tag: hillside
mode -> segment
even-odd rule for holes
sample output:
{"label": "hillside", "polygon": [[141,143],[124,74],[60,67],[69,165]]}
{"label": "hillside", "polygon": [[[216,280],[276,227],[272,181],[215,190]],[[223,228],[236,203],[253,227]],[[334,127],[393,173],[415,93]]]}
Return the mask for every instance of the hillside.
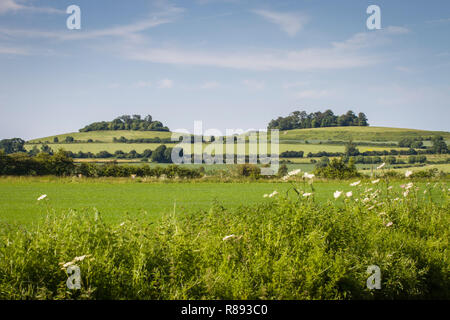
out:
{"label": "hillside", "polygon": [[[324,128],[280,130],[280,141],[298,142],[303,143],[306,139],[310,142],[319,142],[326,143],[326,141],[347,141],[351,139],[356,142],[383,143],[394,143],[399,141],[404,138],[414,138],[421,137],[426,139],[436,135],[443,136],[445,140],[450,141],[450,132],[440,131],[431,131],[411,129],[380,127],[328,127]],[[162,138],[171,138],[171,132],[149,131],[115,130],[109,131],[75,132],[40,138],[30,140],[29,143],[53,143],[55,136],[60,142],[64,141],[67,136],[71,136],[76,140],[86,141],[91,138],[94,142],[113,143],[113,138],[119,138],[122,136],[128,139],[153,138],[157,137]]]}
{"label": "hillside", "polygon": [[380,127],[327,127],[325,128],[303,129],[288,130],[280,131],[280,140],[298,140],[302,141],[307,140],[312,142],[315,141],[320,141],[324,142],[328,140],[337,141],[347,141],[351,139],[356,142],[365,142],[382,143],[397,142],[404,138],[416,138],[421,137],[426,139],[438,135],[443,136],[445,140],[450,141],[450,132],[440,131],[431,131],[411,129]]}

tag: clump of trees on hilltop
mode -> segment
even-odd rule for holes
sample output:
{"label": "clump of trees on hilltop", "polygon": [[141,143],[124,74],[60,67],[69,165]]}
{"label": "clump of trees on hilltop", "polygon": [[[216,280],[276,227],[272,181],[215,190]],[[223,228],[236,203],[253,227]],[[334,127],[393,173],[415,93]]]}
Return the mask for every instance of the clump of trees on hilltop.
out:
{"label": "clump of trees on hilltop", "polygon": [[124,130],[147,131],[169,131],[169,128],[165,126],[159,121],[153,121],[152,116],[148,114],[144,119],[139,115],[123,115],[111,121],[93,122],[95,123],[90,124],[79,130],[81,132],[95,131],[118,130]]}
{"label": "clump of trees on hilltop", "polygon": [[369,126],[368,119],[364,113],[359,113],[357,117],[351,110],[344,114],[339,116],[334,114],[332,110],[327,110],[323,112],[308,113],[304,111],[295,111],[286,117],[279,117],[270,121],[267,129],[276,129],[285,130],[296,129],[343,126]]}

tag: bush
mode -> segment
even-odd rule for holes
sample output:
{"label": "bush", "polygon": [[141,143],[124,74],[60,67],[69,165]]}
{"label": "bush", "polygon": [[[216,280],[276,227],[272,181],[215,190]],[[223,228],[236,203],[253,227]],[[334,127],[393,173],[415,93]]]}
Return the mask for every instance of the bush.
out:
{"label": "bush", "polygon": [[245,177],[249,177],[258,178],[260,175],[261,170],[257,165],[245,163],[246,164],[240,164],[237,166],[237,170],[239,175]]}
{"label": "bush", "polygon": [[347,165],[342,159],[338,158],[334,158],[325,166],[320,167],[316,166],[314,173],[316,176],[321,177],[333,179],[347,179],[360,176],[354,164],[354,160],[352,157]]}

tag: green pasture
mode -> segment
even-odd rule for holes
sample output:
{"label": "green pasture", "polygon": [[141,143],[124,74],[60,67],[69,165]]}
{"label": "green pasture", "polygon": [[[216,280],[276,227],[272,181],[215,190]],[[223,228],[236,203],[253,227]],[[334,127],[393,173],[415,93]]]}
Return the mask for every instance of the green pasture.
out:
{"label": "green pasture", "polygon": [[[117,178],[91,179],[44,177],[39,178],[23,177],[17,178],[0,178],[0,220],[12,223],[31,223],[39,221],[44,215],[48,208],[54,209],[58,212],[71,208],[79,210],[95,208],[102,214],[106,221],[118,222],[128,215],[144,214],[151,220],[158,218],[161,214],[175,211],[179,213],[206,210],[216,201],[228,208],[236,208],[268,201],[262,196],[277,191],[283,194],[294,186],[289,182],[278,182],[256,181],[224,183],[220,182],[206,182],[146,181],[142,179],[121,179]],[[337,190],[346,191],[355,191],[359,189],[349,185],[351,181],[331,181],[325,182],[317,181],[313,185],[316,200],[325,201],[333,199],[333,192]],[[306,192],[312,192],[311,185],[298,181],[295,185]],[[37,198],[44,194],[48,195],[46,199],[37,202]],[[365,181],[363,187],[372,187],[371,181]],[[394,182],[397,187],[402,182]]]}

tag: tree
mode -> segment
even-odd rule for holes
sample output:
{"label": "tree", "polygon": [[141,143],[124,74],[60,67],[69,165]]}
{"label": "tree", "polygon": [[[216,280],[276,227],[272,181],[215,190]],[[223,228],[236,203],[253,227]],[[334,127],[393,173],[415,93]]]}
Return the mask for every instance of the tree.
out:
{"label": "tree", "polygon": [[351,139],[345,146],[345,155],[348,157],[352,156],[356,156],[360,154],[360,153],[356,146]]}
{"label": "tree", "polygon": [[53,141],[54,143],[58,143],[59,141],[58,137],[54,137]]}
{"label": "tree", "polygon": [[23,139],[17,138],[14,138],[10,139],[5,139],[0,141],[0,150],[2,150],[7,154],[15,153],[20,152],[26,152],[26,151],[24,147],[25,142]]}
{"label": "tree", "polygon": [[369,124],[368,125],[368,120],[365,114],[361,112],[358,115],[358,125],[361,126],[368,126]]}
{"label": "tree", "polygon": [[449,153],[449,150],[447,145],[442,136],[434,136],[432,140],[433,145],[432,148],[433,153],[438,154],[444,154]]}
{"label": "tree", "polygon": [[74,142],[74,138],[71,136],[66,136],[65,141],[67,143],[73,143]]}
{"label": "tree", "polygon": [[160,145],[153,151],[150,158],[152,162],[164,162],[164,152],[166,151],[167,147],[164,145]]}

